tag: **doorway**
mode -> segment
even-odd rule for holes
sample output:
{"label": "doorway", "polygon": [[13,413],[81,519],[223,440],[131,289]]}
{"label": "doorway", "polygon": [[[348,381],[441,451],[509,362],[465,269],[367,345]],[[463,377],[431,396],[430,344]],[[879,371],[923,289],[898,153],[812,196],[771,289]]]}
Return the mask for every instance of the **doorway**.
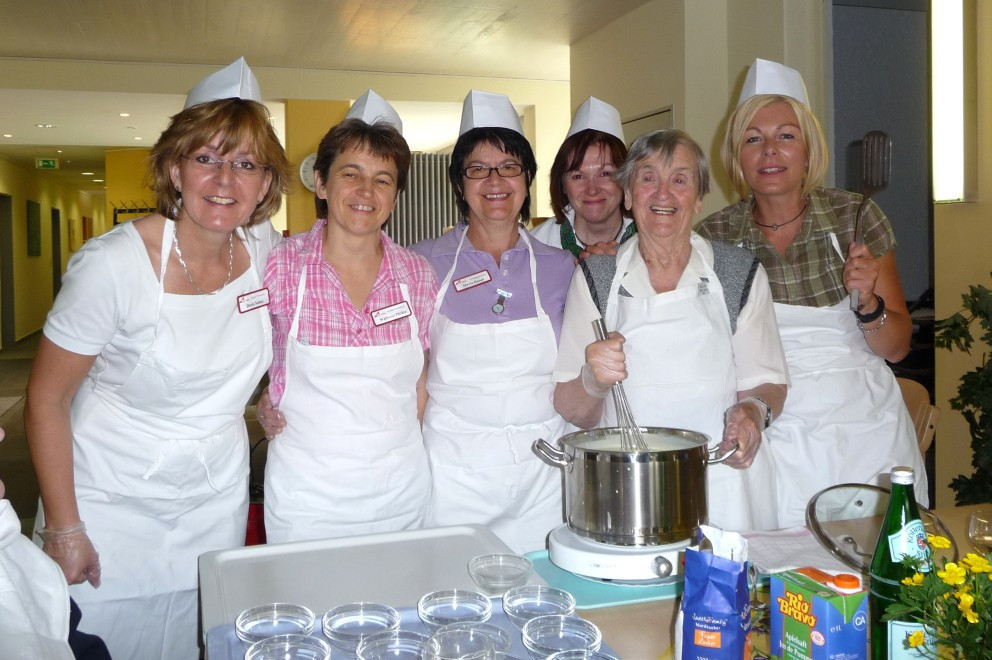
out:
{"label": "doorway", "polygon": [[13,240],[12,200],[10,196],[0,194],[0,348],[12,346],[15,342]]}
{"label": "doorway", "polygon": [[52,207],[51,214],[52,246],[52,271],[53,293],[53,301],[60,291],[62,280],[62,260],[61,237],[61,229],[60,210]]}

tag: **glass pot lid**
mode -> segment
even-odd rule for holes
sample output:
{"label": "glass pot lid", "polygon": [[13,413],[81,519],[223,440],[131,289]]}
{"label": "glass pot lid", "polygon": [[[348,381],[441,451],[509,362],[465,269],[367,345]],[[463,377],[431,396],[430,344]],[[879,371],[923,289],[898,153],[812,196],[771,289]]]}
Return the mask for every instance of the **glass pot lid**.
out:
{"label": "glass pot lid", "polygon": [[[847,565],[867,576],[872,555],[878,540],[890,493],[888,489],[873,485],[849,483],[836,485],[822,490],[811,498],[806,511],[806,525],[822,545],[832,554]],[[944,536],[950,540],[951,548],[944,550],[935,550],[937,554],[949,557],[951,561],[957,561],[958,555],[956,541],[945,525],[933,512],[920,505],[920,513],[927,533]]]}

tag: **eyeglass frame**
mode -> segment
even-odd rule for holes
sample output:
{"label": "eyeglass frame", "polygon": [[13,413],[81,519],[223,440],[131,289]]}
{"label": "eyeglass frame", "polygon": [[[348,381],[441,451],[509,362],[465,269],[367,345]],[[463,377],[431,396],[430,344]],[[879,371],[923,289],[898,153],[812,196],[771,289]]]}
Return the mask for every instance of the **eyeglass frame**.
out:
{"label": "eyeglass frame", "polygon": [[[213,169],[220,171],[226,163],[229,166],[232,172],[237,175],[250,176],[256,176],[260,175],[270,168],[268,165],[257,163],[249,159],[217,159],[207,154],[196,154],[191,156],[185,155],[179,157],[190,161],[193,167],[199,168],[205,170]],[[250,163],[258,169],[251,170],[236,169],[235,163]],[[202,157],[210,159],[209,163],[200,162],[196,159]]]}
{"label": "eyeglass frame", "polygon": [[[471,165],[462,169],[462,175],[471,180],[482,180],[489,179],[494,170],[500,178],[515,178],[524,174],[525,168],[521,163],[509,162],[497,166]],[[519,168],[518,174],[506,175],[502,174],[499,169],[509,166]],[[487,170],[486,175],[482,177],[475,177],[469,176],[468,171],[472,169],[480,170],[484,169]]]}

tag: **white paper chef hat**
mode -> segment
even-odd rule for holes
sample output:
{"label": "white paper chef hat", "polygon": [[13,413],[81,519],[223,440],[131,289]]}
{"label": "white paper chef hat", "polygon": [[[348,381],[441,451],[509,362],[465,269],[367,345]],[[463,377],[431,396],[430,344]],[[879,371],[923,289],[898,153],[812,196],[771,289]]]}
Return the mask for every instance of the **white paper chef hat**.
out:
{"label": "white paper chef hat", "polygon": [[574,118],[566,136],[567,138],[583,130],[592,129],[613,135],[623,142],[624,138],[620,115],[616,108],[595,97],[590,96],[579,108],[576,112]]}
{"label": "white paper chef hat", "polygon": [[370,125],[380,121],[390,124],[402,134],[402,120],[394,108],[384,99],[370,88],[366,93],[356,100],[346,115],[345,119],[357,118]]}
{"label": "white paper chef hat", "polygon": [[776,62],[760,59],[754,61],[749,70],[738,101],[738,106],[753,96],[766,94],[788,96],[808,105],[808,98],[805,85],[799,72]]}
{"label": "white paper chef hat", "polygon": [[246,63],[243,56],[230,65],[204,78],[191,89],[184,105],[184,109],[203,103],[220,99],[237,98],[262,102],[258,81]]}
{"label": "white paper chef hat", "polygon": [[471,90],[464,100],[459,136],[474,128],[490,127],[510,129],[524,135],[523,130],[517,113],[509,99],[506,95],[475,90]]}

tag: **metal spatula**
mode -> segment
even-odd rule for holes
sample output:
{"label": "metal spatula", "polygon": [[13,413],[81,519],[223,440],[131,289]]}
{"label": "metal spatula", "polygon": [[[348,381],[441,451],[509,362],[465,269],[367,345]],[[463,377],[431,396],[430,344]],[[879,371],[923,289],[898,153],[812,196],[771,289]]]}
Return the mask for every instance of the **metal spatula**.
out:
{"label": "metal spatula", "polygon": [[[863,198],[856,215],[854,242],[859,243],[863,242],[863,215],[869,201],[873,196],[887,187],[890,179],[891,165],[891,140],[884,131],[875,130],[867,133],[863,138],[861,167],[861,181]],[[850,296],[852,310],[856,312],[859,308],[860,290],[855,289]]]}

